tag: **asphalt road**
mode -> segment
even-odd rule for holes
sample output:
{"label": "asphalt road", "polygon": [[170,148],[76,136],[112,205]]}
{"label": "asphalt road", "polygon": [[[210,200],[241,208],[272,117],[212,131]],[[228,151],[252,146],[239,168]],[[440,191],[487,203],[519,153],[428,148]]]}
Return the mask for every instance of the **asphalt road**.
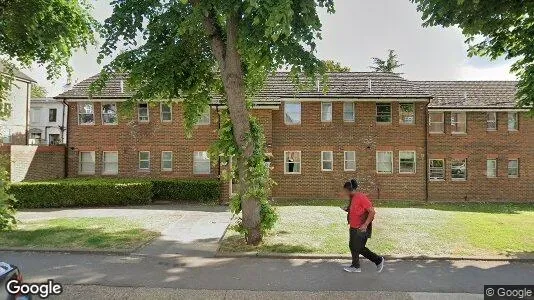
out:
{"label": "asphalt road", "polygon": [[348,261],[330,260],[230,258],[202,258],[202,252],[195,256],[168,256],[162,257],[85,255],[53,253],[48,254],[30,253],[0,252],[0,259],[20,266],[25,276],[25,280],[31,282],[39,282],[51,279],[63,284],[72,285],[93,285],[123,287],[136,287],[211,290],[286,291],[373,291],[406,292],[459,293],[482,294],[484,284],[534,284],[534,263],[522,263],[467,261],[388,261],[383,273],[377,274],[373,265],[366,261],[362,262],[363,274],[350,274],[342,271],[342,266]]}

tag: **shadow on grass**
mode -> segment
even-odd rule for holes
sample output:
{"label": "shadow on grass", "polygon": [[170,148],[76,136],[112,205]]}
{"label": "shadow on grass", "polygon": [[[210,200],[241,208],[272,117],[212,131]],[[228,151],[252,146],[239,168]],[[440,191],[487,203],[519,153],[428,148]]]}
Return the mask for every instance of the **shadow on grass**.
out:
{"label": "shadow on grass", "polygon": [[221,253],[238,252],[247,252],[270,253],[316,253],[317,249],[309,247],[302,245],[290,245],[281,243],[273,244],[265,244],[263,243],[258,246],[246,245],[246,243],[243,236],[237,235],[226,237],[222,242],[219,250]]}
{"label": "shadow on grass", "polygon": [[[413,208],[428,209],[446,211],[469,212],[500,214],[515,214],[521,212],[534,212],[534,205],[527,203],[495,203],[491,202],[485,203],[446,203],[426,202],[404,201],[374,201],[374,205],[379,208]],[[279,206],[322,206],[343,207],[347,206],[348,201],[339,199],[334,199],[330,200],[278,200],[273,202],[274,205]]]}
{"label": "shadow on grass", "polygon": [[52,226],[44,228],[26,229],[18,229],[7,232],[0,232],[0,244],[2,248],[54,249],[105,250],[132,250],[146,243],[159,236],[159,233],[139,228],[135,228],[115,230],[107,230],[100,228],[95,224],[94,228],[75,228],[67,226]]}

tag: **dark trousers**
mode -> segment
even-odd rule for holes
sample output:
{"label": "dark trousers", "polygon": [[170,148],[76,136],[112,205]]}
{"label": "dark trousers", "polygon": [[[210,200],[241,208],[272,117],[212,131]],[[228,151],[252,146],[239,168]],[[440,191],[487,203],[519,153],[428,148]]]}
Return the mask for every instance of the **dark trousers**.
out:
{"label": "dark trousers", "polygon": [[366,243],[368,239],[368,235],[366,232],[362,232],[357,229],[351,228],[350,229],[349,247],[352,255],[352,266],[358,268],[360,267],[359,258],[360,254],[371,261],[377,265],[381,263],[382,258],[370,250],[366,247]]}

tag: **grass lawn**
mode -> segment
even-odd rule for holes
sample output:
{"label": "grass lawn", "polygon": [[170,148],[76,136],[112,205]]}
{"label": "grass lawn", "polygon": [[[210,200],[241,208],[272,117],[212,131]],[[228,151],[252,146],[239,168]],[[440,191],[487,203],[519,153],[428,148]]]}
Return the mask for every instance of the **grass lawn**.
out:
{"label": "grass lawn", "polygon": [[[373,226],[373,237],[368,243],[368,247],[380,254],[390,255],[463,256],[506,256],[519,257],[527,255],[534,256],[534,205],[490,204],[458,204],[390,203],[377,203],[377,213]],[[273,231],[268,234],[260,246],[254,247],[245,245],[241,236],[232,230],[228,230],[221,247],[221,252],[239,252],[256,251],[260,253],[300,253],[323,254],[349,254],[348,245],[348,231],[346,223],[346,213],[339,208],[346,203],[340,201],[310,201],[305,203],[291,202],[278,203],[277,208],[280,218]]]}
{"label": "grass lawn", "polygon": [[136,222],[122,218],[110,217],[103,217],[101,218],[60,218],[47,220],[33,221],[28,221],[18,224],[17,229],[9,232],[0,232],[0,244],[2,248],[17,247],[27,248],[44,249],[48,248],[71,249],[88,250],[92,249],[105,250],[130,250],[146,243],[159,235],[159,233],[144,229]]}

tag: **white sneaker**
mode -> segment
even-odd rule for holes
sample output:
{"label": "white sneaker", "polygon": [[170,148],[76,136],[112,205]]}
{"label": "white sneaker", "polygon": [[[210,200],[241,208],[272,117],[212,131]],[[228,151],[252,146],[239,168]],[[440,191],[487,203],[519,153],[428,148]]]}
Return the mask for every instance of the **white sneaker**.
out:
{"label": "white sneaker", "polygon": [[377,272],[379,273],[383,271],[385,261],[384,257],[381,257],[381,261],[380,264],[377,265]]}
{"label": "white sneaker", "polygon": [[345,271],[351,273],[361,273],[361,268],[358,268],[350,266],[349,267],[345,267],[344,270]]}

